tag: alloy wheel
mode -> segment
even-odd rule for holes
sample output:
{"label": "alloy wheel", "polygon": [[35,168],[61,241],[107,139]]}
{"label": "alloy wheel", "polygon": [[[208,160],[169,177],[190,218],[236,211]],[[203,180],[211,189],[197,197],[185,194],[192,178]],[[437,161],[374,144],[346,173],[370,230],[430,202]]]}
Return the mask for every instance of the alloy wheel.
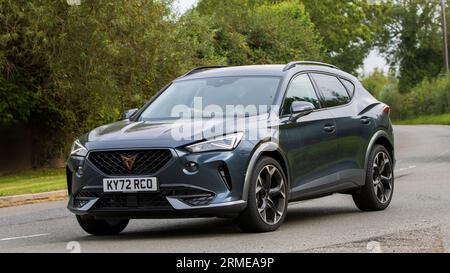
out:
{"label": "alloy wheel", "polygon": [[273,165],[267,165],[259,173],[256,184],[256,201],[259,214],[262,220],[269,225],[275,225],[281,220],[286,208],[286,185],[283,176],[278,168]]}
{"label": "alloy wheel", "polygon": [[392,193],[393,185],[393,174],[392,163],[388,155],[384,152],[379,152],[375,157],[373,164],[373,181],[374,191],[378,201],[384,204],[389,201]]}

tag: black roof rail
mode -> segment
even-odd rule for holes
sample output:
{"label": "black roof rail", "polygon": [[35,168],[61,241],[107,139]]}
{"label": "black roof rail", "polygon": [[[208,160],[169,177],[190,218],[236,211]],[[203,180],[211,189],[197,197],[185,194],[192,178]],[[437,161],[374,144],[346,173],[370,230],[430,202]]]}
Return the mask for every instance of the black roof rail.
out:
{"label": "black roof rail", "polygon": [[228,66],[202,66],[191,70],[182,76],[183,77],[185,77],[198,73],[208,70],[213,69],[224,68]]}
{"label": "black roof rail", "polygon": [[295,62],[291,62],[284,67],[283,71],[287,71],[293,68],[298,65],[312,65],[325,66],[330,68],[339,69],[338,67],[334,65],[321,62],[309,61],[293,61]]}

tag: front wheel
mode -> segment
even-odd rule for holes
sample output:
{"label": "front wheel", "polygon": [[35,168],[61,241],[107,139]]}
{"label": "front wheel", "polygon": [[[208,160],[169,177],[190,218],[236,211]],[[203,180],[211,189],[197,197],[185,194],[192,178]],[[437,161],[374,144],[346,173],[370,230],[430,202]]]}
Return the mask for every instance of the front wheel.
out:
{"label": "front wheel", "polygon": [[79,224],[83,230],[92,235],[99,236],[112,235],[116,235],[120,233],[125,229],[129,222],[129,220],[98,220],[92,217],[88,216],[81,216],[77,215],[76,217]]}
{"label": "front wheel", "polygon": [[277,230],[284,221],[287,213],[288,197],[288,186],[286,176],[282,168],[278,162],[272,158],[268,157],[262,157],[256,164],[251,179],[251,183],[249,187],[249,192],[246,209],[242,212],[236,220],[240,228],[247,232],[268,232]]}
{"label": "front wheel", "polygon": [[391,156],[384,146],[376,145],[372,150],[369,159],[366,172],[366,182],[364,187],[363,187],[357,192],[353,194],[353,200],[358,208],[363,211],[376,211],[385,210],[389,205],[392,199],[394,188],[394,177],[393,162]]}

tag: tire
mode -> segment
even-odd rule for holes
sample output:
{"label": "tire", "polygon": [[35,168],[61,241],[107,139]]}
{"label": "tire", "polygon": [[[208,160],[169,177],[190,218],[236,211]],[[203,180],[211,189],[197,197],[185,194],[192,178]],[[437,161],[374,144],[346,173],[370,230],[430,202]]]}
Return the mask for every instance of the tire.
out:
{"label": "tire", "polygon": [[[276,230],[281,226],[285,219],[287,213],[288,199],[288,181],[282,167],[276,160],[270,157],[262,157],[256,164],[252,174],[247,201],[247,207],[236,219],[238,226],[245,232],[259,233],[262,232],[271,232]],[[270,184],[263,181],[271,181]],[[265,178],[259,179],[260,175]],[[269,174],[273,171],[272,175]]]}
{"label": "tire", "polygon": [[[378,211],[385,210],[390,205],[394,191],[394,177],[393,162],[390,154],[384,146],[379,145],[375,145],[370,154],[367,165],[365,186],[364,186],[357,192],[353,194],[353,200],[358,208],[363,211]],[[382,157],[384,162],[382,164]]]}
{"label": "tire", "polygon": [[77,215],[76,218],[79,224],[84,231],[90,234],[95,236],[99,236],[116,235],[121,233],[125,229],[129,222],[129,220],[96,220],[95,218],[88,216],[81,216]]}

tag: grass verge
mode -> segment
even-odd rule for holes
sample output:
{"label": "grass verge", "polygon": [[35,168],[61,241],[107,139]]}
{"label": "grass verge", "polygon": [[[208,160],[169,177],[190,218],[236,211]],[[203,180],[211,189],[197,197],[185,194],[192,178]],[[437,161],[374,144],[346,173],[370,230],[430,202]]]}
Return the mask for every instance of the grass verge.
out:
{"label": "grass verge", "polygon": [[394,124],[399,125],[422,125],[426,124],[431,125],[450,125],[450,114],[441,114],[443,115],[438,115],[424,116],[411,119],[394,121]]}
{"label": "grass verge", "polygon": [[66,188],[65,169],[54,169],[36,170],[23,172],[12,175],[0,176],[0,196],[10,196],[15,195],[37,193],[53,191],[62,190]]}

